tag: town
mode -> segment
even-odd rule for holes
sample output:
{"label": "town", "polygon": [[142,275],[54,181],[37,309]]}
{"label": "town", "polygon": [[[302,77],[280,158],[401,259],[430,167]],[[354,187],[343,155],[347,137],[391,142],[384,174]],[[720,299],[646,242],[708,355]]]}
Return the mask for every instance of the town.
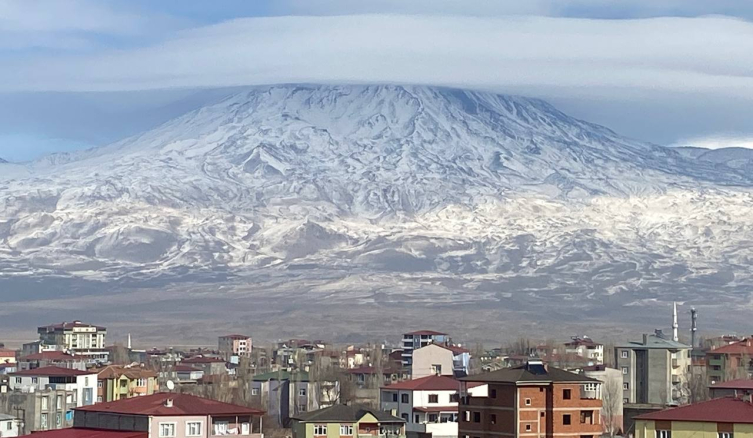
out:
{"label": "town", "polygon": [[342,437],[489,438],[497,436],[568,437],[621,436],[667,438],[680,434],[718,432],[718,438],[731,438],[737,430],[748,430],[753,422],[753,345],[750,338],[730,335],[703,338],[697,337],[697,313],[691,310],[690,340],[680,339],[677,306],[673,306],[671,331],[657,330],[622,343],[606,344],[582,335],[555,342],[538,343],[528,339],[510,340],[506,346],[490,349],[462,344],[449,334],[431,330],[417,330],[398,335],[395,345],[380,344],[336,346],[321,340],[292,339],[265,346],[256,345],[251,336],[235,334],[219,335],[216,348],[133,348],[129,334],[126,344],[107,344],[107,328],[78,320],[38,327],[36,339],[15,349],[0,348],[0,437],[35,435],[45,438],[174,438],[236,435],[305,438]]}

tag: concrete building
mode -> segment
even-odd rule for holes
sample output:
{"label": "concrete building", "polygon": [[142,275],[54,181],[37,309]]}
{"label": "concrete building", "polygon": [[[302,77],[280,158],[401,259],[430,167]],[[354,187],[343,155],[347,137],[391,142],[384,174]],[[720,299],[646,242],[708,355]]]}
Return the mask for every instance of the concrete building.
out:
{"label": "concrete building", "polygon": [[[624,406],[623,393],[623,376],[621,371],[617,369],[607,367],[604,365],[596,365],[583,368],[583,374],[587,377],[598,380],[601,384],[603,409],[602,410],[602,424],[604,434],[611,436],[619,435],[624,431],[623,410]],[[610,415],[609,419],[606,415]]]}
{"label": "concrete building", "polygon": [[176,365],[174,369],[176,373],[177,379],[180,383],[195,383],[200,380],[204,377],[204,372],[202,369],[196,368],[186,365]]}
{"label": "concrete building", "polygon": [[21,357],[18,363],[18,370],[22,371],[51,366],[74,369],[85,370],[88,362],[87,356],[74,356],[62,351],[43,351],[45,352],[36,353]]}
{"label": "concrete building", "polygon": [[291,372],[285,371],[278,371],[254,376],[251,386],[251,399],[265,408],[269,415],[277,419],[279,426],[289,427],[291,418],[301,413],[313,411],[331,406],[336,403],[339,395],[339,381],[311,381],[308,372],[298,371]]}
{"label": "concrete building", "polygon": [[433,343],[439,343],[443,344],[449,341],[448,335],[444,333],[428,330],[422,330],[404,334],[402,340],[402,345],[403,349],[402,354],[402,364],[406,369],[411,369],[413,361],[413,352],[418,349]]}
{"label": "concrete building", "polygon": [[202,370],[205,375],[216,375],[227,374],[228,370],[225,359],[220,358],[200,355],[185,359],[180,362],[181,365],[185,365]]}
{"label": "concrete building", "polygon": [[87,357],[90,363],[104,363],[108,362],[109,353],[105,348],[106,328],[83,323],[80,321],[73,321],[39,327],[38,330],[40,345],[40,352],[48,351],[51,346],[52,350],[72,352],[78,355]]}
{"label": "concrete building", "polygon": [[731,380],[714,384],[709,387],[709,395],[711,399],[726,397],[749,398],[753,397],[753,380],[747,379],[740,379],[738,380]]}
{"label": "concrete building", "polygon": [[95,397],[97,385],[97,373],[72,369],[55,367],[44,367],[31,370],[18,371],[9,375],[9,386],[12,391],[29,393],[43,391],[49,389],[72,391],[76,393],[77,406],[86,406],[95,403]]}
{"label": "concrete building", "polygon": [[292,438],[298,438],[399,438],[406,438],[405,429],[403,420],[385,412],[361,406],[348,406],[339,404],[330,407],[311,412],[297,414],[293,419],[292,426]]}
{"label": "concrete building", "polygon": [[468,375],[470,360],[470,351],[461,347],[433,343],[415,350],[412,355],[411,378],[416,379],[432,375],[438,375],[460,377]]}
{"label": "concrete building", "polygon": [[234,362],[233,358],[241,358],[239,357],[251,358],[253,347],[252,338],[244,335],[233,334],[219,337],[218,342],[218,348],[220,353],[226,361],[238,363],[237,359]]}
{"label": "concrete building", "polygon": [[16,437],[20,435],[19,426],[21,421],[13,415],[0,414],[0,437],[5,438],[12,437]]}
{"label": "concrete building", "polygon": [[[12,391],[0,394],[0,413],[12,416],[20,420],[18,424],[19,434],[23,435],[31,432],[60,429],[73,426],[73,410],[77,405],[77,392],[60,389],[46,389],[41,391],[29,392]],[[5,436],[1,432],[0,436]]]}
{"label": "concrete building", "polygon": [[642,415],[636,417],[635,432],[635,438],[753,438],[753,404],[746,400],[728,397],[698,403]]}
{"label": "concrete building", "polygon": [[97,402],[109,402],[131,397],[151,395],[158,391],[157,376],[156,372],[142,368],[138,366],[133,367],[129,366],[110,365],[98,370],[97,378],[98,380],[97,389]]}
{"label": "concrete building", "polygon": [[[458,409],[460,382],[451,376],[429,376],[421,378],[405,381],[384,387],[381,391],[381,410],[392,412],[406,421],[406,433],[410,435],[417,434],[421,436],[428,433],[434,438],[444,437],[453,438],[458,436]],[[487,385],[480,383],[467,383],[466,387],[472,396],[481,397],[487,397]]]}
{"label": "concrete building", "polygon": [[571,342],[565,343],[565,354],[574,354],[591,362],[595,365],[604,364],[604,345],[593,341],[592,339],[587,336],[576,336],[571,338]]}
{"label": "concrete building", "polygon": [[708,383],[711,385],[728,380],[741,379],[748,379],[753,377],[753,339],[746,338],[739,341],[728,344],[714,349],[706,353],[706,366]]}
{"label": "concrete building", "polygon": [[659,332],[655,335],[643,335],[642,342],[632,342],[615,347],[615,363],[623,375],[623,403],[638,404],[674,405],[683,403],[687,399],[686,386],[686,376],[691,370],[691,346],[666,338]]}
{"label": "concrete building", "polygon": [[380,402],[380,396],[379,391],[381,387],[400,382],[405,380],[409,380],[409,371],[393,366],[388,366],[380,368],[369,366],[363,366],[346,370],[349,382],[353,388],[353,394],[346,395],[353,400],[355,404],[372,408],[379,408]]}
{"label": "concrete building", "polygon": [[459,380],[466,383],[483,383],[488,385],[488,395],[484,397],[473,396],[466,386],[461,385],[459,413],[459,437],[497,438],[504,436],[522,436],[582,438],[599,436],[602,432],[600,413],[602,407],[601,394],[601,383],[587,377],[544,365],[541,361],[530,360],[525,366],[466,377]]}
{"label": "concrete building", "polygon": [[0,348],[0,364],[15,364],[17,361],[17,356],[18,352],[17,351],[4,348]]}

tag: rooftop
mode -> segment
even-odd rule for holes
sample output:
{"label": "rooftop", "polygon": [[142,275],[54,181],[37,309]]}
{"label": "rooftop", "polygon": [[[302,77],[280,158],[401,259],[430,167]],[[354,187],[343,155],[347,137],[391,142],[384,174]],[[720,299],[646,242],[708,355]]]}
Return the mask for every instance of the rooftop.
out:
{"label": "rooftop", "polygon": [[29,370],[18,371],[10,374],[12,376],[36,376],[59,377],[79,376],[96,374],[96,372],[89,371],[51,366],[47,366]]}
{"label": "rooftop", "polygon": [[[429,376],[412,380],[408,380],[389,385],[383,388],[387,390],[413,390],[417,391],[440,390],[456,391],[460,389],[460,382],[455,378],[448,376]],[[482,383],[473,382],[470,386],[477,386],[482,385]]]}
{"label": "rooftop", "polygon": [[46,431],[34,432],[33,434],[34,438],[148,438],[148,432],[117,431],[113,430],[90,429],[78,428],[65,428],[63,429]]}
{"label": "rooftop", "polygon": [[739,379],[737,380],[732,380],[724,382],[720,382],[710,386],[710,388],[715,389],[742,389],[753,390],[753,380],[745,379]]}
{"label": "rooftop", "polygon": [[698,403],[641,415],[635,419],[642,420],[677,421],[700,422],[731,423],[742,423],[753,424],[753,404],[736,398],[729,397],[725,398],[720,398]]}
{"label": "rooftop", "polygon": [[43,360],[54,361],[68,361],[77,360],[74,356],[69,354],[62,351],[46,351],[25,356],[20,359],[23,361]]}
{"label": "rooftop", "polygon": [[309,381],[309,373],[301,371],[296,371],[292,372],[288,371],[280,371],[276,372],[271,372],[260,374],[255,375],[252,380],[256,381],[285,380],[296,381],[303,381],[301,382]]}
{"label": "rooftop", "polygon": [[491,372],[466,377],[459,379],[462,381],[473,382],[496,383],[513,383],[517,384],[536,383],[583,382],[581,383],[599,382],[597,380],[557,368],[551,367],[546,367],[540,362],[531,362],[521,367],[503,369]]}
{"label": "rooftop", "polygon": [[633,341],[626,343],[628,344],[617,345],[616,348],[646,349],[692,349],[690,345],[685,344],[654,335],[644,335],[645,339],[641,342]]}
{"label": "rooftop", "polygon": [[0,421],[15,420],[16,418],[16,417],[12,415],[4,414],[0,413]]}
{"label": "rooftop", "polygon": [[564,344],[567,347],[576,347],[580,346],[593,347],[601,346],[601,344],[594,342],[591,338],[587,337],[575,337],[577,338],[572,338],[572,340]]}
{"label": "rooftop", "polygon": [[732,354],[751,355],[753,352],[753,340],[749,338],[736,342],[723,346],[717,348],[710,351],[709,354]]}
{"label": "rooftop", "polygon": [[[364,374],[373,375],[378,372],[377,368],[372,366],[360,366],[360,367],[348,369],[345,371],[349,374]],[[383,367],[381,371],[383,375],[399,374],[403,371],[396,367],[387,366]]]}
{"label": "rooftop", "polygon": [[182,363],[189,364],[197,364],[218,363],[224,363],[225,361],[224,359],[216,357],[200,356],[196,356],[186,359],[182,360]]}
{"label": "rooftop", "polygon": [[[167,416],[212,415],[262,415],[263,411],[221,402],[186,394],[170,393],[157,393],[152,395],[118,400],[118,401],[103,403],[77,408],[76,411],[95,412],[107,412],[132,415]],[[166,403],[168,399],[172,400],[172,406],[167,408]]]}
{"label": "rooftop", "polygon": [[219,338],[224,339],[242,340],[246,340],[250,338],[249,336],[237,334],[231,334],[229,335],[222,336]]}
{"label": "rooftop", "polygon": [[104,327],[91,325],[91,324],[82,323],[81,321],[74,321],[72,322],[63,322],[58,324],[54,324],[46,326],[40,326],[37,330],[48,330],[46,331],[63,330],[77,328],[89,328],[93,327],[98,330],[103,331],[107,329]]}
{"label": "rooftop", "polygon": [[406,335],[419,336],[423,335],[438,336],[445,336],[448,334],[444,333],[430,330],[421,330],[412,332],[404,334]]}
{"label": "rooftop", "polygon": [[0,348],[0,357],[15,357],[16,353],[16,351],[14,350],[4,348]]}
{"label": "rooftop", "polygon": [[124,376],[131,380],[142,378],[154,378],[158,376],[156,372],[138,367],[130,367],[118,365],[110,365],[97,370],[99,379],[116,379]]}
{"label": "rooftop", "polygon": [[378,421],[385,423],[404,423],[405,421],[386,412],[362,406],[351,406],[339,404],[330,407],[309,412],[300,413],[294,418],[304,422],[322,422],[326,423],[347,422],[356,422],[362,418],[365,414],[370,414],[377,418]]}

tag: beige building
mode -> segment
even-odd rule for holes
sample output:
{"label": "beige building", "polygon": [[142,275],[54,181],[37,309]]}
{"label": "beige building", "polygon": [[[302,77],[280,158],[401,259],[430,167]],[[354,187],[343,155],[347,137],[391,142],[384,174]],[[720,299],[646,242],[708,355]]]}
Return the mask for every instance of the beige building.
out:
{"label": "beige building", "polygon": [[40,345],[40,351],[48,351],[52,350],[63,351],[68,351],[80,356],[86,356],[90,362],[107,362],[110,353],[105,349],[106,328],[83,323],[80,321],[73,321],[39,327],[38,330]]}
{"label": "beige building", "polygon": [[233,334],[231,335],[223,336],[218,338],[218,348],[223,357],[227,360],[234,356],[239,357],[251,357],[253,349],[252,338],[244,335]]}

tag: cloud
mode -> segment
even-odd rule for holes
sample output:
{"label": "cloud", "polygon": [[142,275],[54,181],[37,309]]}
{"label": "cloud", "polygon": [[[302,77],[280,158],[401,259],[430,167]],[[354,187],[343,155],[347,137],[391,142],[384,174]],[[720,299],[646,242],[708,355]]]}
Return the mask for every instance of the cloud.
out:
{"label": "cloud", "polygon": [[746,148],[753,149],[753,136],[742,134],[718,134],[708,136],[694,137],[681,140],[672,146],[692,146],[710,149],[731,148],[729,147]]}

